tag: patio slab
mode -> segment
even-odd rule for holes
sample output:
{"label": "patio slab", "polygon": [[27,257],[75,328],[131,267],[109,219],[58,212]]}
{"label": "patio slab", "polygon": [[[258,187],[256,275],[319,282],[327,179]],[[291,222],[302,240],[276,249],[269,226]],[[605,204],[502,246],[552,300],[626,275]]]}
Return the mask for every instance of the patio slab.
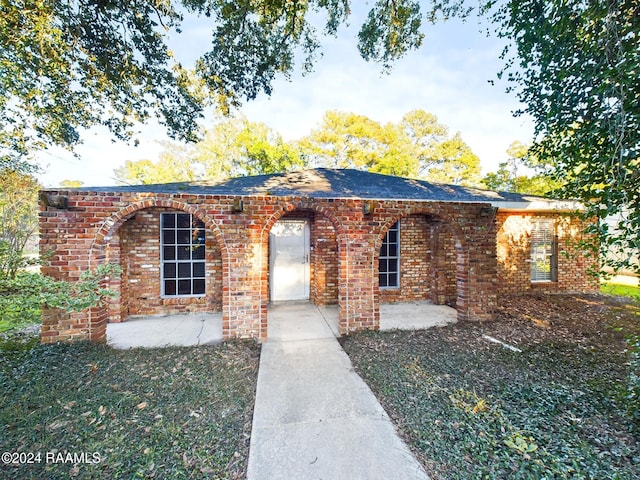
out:
{"label": "patio slab", "polygon": [[407,303],[383,304],[380,305],[380,330],[384,331],[397,329],[402,330],[416,330],[444,326],[457,322],[457,312],[454,308],[444,305],[435,305],[429,302],[405,302]]}
{"label": "patio slab", "polygon": [[189,313],[187,314],[160,316],[149,316],[132,318],[120,323],[111,323],[107,325],[107,343],[114,348],[119,349],[138,348],[136,347],[150,348],[172,346],[192,346],[216,344],[222,342],[222,314],[208,313]]}

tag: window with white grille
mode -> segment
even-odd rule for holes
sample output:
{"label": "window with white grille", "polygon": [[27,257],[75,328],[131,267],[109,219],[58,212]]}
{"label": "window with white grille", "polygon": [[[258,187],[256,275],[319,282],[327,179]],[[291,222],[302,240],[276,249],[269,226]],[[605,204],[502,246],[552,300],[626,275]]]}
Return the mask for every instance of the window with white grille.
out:
{"label": "window with white grille", "polygon": [[553,220],[537,220],[534,224],[531,235],[531,282],[545,282],[556,281],[557,277],[556,248],[557,244]]}
{"label": "window with white grille", "polygon": [[190,214],[182,213],[161,213],[161,272],[162,296],[168,297],[185,296],[201,296],[205,294],[205,228],[203,223]]}
{"label": "window with white grille", "polygon": [[379,286],[382,288],[395,288],[399,287],[399,271],[400,249],[400,225],[397,221],[387,232],[381,246],[379,258]]}

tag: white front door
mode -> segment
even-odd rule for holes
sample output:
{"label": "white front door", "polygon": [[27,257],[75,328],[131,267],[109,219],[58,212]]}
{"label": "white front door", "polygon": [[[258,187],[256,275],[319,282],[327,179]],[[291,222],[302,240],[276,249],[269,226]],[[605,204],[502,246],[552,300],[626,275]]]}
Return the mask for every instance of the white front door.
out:
{"label": "white front door", "polygon": [[309,300],[309,255],[310,251],[309,230],[309,223],[305,220],[279,220],[273,227],[270,234],[270,279],[271,301],[282,301]]}

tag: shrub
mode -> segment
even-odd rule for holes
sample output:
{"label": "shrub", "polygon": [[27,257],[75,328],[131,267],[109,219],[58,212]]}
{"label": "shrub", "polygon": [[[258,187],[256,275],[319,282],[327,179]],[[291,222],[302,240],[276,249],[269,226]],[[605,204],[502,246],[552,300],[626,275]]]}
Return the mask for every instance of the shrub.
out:
{"label": "shrub", "polygon": [[19,260],[20,267],[12,273],[0,270],[0,320],[1,318],[0,331],[26,324],[39,322],[41,308],[59,308],[69,311],[80,311],[98,304],[106,297],[114,295],[113,291],[103,288],[102,284],[105,277],[119,274],[119,266],[111,264],[103,265],[92,271],[83,272],[79,281],[73,283],[57,280],[39,273],[23,270],[26,264],[24,260]]}

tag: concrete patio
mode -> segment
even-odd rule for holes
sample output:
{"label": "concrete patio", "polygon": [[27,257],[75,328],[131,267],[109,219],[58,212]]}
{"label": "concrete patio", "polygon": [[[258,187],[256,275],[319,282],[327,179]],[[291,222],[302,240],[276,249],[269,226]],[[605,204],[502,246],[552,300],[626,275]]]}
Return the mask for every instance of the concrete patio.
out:
{"label": "concrete patio", "polygon": [[[121,323],[110,323],[107,327],[107,343],[114,348],[123,349],[140,347],[151,348],[173,346],[189,346],[210,345],[222,342],[222,315],[214,313],[191,313],[178,315],[136,317]],[[270,305],[268,313],[269,340],[293,340],[305,338],[317,331],[326,329],[338,338],[338,306],[318,307],[309,303],[290,302]],[[410,302],[408,303],[384,304],[380,305],[380,330],[405,330],[422,329],[456,323],[456,310],[450,307],[423,302]],[[318,323],[315,319],[319,312],[323,322]]]}

